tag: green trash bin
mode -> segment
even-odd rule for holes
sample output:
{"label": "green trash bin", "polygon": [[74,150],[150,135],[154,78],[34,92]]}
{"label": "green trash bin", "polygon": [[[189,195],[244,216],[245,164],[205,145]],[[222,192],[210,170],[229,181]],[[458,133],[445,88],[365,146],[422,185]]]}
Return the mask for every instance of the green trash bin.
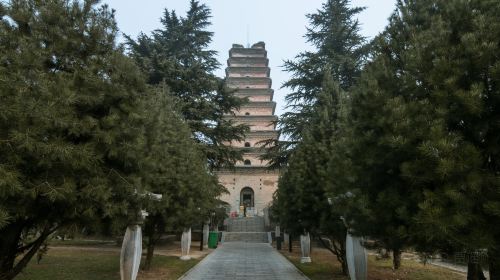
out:
{"label": "green trash bin", "polygon": [[208,247],[213,249],[217,248],[218,240],[218,232],[209,232],[208,245]]}

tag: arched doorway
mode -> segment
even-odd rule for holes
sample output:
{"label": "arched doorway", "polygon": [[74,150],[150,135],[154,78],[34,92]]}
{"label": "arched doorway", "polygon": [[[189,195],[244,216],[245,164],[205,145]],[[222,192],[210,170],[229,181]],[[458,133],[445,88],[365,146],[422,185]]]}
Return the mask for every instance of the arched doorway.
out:
{"label": "arched doorway", "polygon": [[248,187],[244,187],[241,191],[240,196],[240,207],[242,206],[244,209],[244,216],[248,215],[247,214],[247,208],[253,208],[254,206],[254,192],[252,188]]}

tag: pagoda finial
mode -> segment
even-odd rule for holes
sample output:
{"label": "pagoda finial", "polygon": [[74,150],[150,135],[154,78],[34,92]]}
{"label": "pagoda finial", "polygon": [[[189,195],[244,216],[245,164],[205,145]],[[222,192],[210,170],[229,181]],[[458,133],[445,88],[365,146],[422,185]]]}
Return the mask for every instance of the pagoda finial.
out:
{"label": "pagoda finial", "polygon": [[250,48],[249,33],[249,25],[247,25],[247,48]]}

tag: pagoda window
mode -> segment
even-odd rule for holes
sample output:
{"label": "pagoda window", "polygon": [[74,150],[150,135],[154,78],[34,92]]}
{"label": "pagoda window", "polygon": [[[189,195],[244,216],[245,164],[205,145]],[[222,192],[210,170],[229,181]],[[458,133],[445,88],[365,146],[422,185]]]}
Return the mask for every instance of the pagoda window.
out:
{"label": "pagoda window", "polygon": [[250,166],[251,165],[251,161],[247,159],[248,160],[244,160],[244,165]]}
{"label": "pagoda window", "polygon": [[244,146],[247,147],[251,147],[251,144],[249,142],[245,142]]}
{"label": "pagoda window", "polygon": [[247,116],[251,114],[248,112],[246,112],[245,115],[247,115]]}

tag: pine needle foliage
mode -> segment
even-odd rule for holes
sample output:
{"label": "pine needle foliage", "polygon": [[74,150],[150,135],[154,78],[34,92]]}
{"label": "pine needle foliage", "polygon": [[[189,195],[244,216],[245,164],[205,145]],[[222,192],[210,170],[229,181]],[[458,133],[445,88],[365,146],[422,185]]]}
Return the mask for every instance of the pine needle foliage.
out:
{"label": "pine needle foliage", "polygon": [[302,139],[307,127],[315,125],[312,119],[315,112],[315,106],[321,93],[325,74],[329,72],[333,79],[343,91],[349,91],[358,78],[368,55],[369,47],[364,37],[359,34],[360,26],[356,16],[365,9],[361,7],[351,7],[351,0],[328,0],[314,13],[306,15],[310,22],[304,39],[316,49],[300,53],[293,59],[284,61],[284,69],[291,74],[291,79],[285,82],[282,87],[290,89],[290,93],[284,97],[287,104],[287,111],[280,118],[278,123],[282,137],[282,141],[270,141],[263,143],[268,149],[268,153],[262,158],[269,160],[273,168],[286,166],[288,160],[296,146]]}
{"label": "pine needle foliage", "polygon": [[213,73],[220,65],[216,58],[216,51],[208,49],[214,33],[207,30],[210,25],[210,9],[204,4],[200,4],[199,1],[191,0],[189,9],[184,17],[177,15],[175,11],[166,9],[161,20],[162,28],[154,31],[150,36],[142,34],[135,40],[127,36],[130,55],[145,74],[150,85],[158,85],[163,82],[167,85],[170,91],[179,101],[180,111],[198,142],[202,143],[211,168],[217,168],[223,166],[232,166],[236,161],[241,159],[241,153],[237,150],[222,144],[226,142],[244,140],[244,133],[248,131],[248,126],[236,123],[224,117],[237,109],[246,101],[235,96],[232,91],[226,88],[224,79],[218,78]]}
{"label": "pine needle foliage", "polygon": [[492,278],[498,277],[498,247],[499,229],[493,221],[498,220],[496,206],[499,200],[498,171],[498,73],[499,21],[497,16],[500,6],[497,1],[408,1],[400,1],[384,33],[377,38],[374,44],[373,62],[366,68],[357,91],[353,96],[352,114],[353,138],[352,150],[358,175],[353,187],[359,189],[365,196],[368,213],[363,231],[367,234],[380,239],[390,247],[414,246],[422,251],[445,250],[468,250],[488,249]]}
{"label": "pine needle foliage", "polygon": [[24,268],[50,234],[68,224],[89,222],[100,217],[126,214],[126,210],[131,202],[129,198],[136,187],[140,188],[138,160],[144,140],[142,126],[143,118],[139,112],[140,98],[147,88],[136,66],[115,43],[117,30],[113,13],[105,6],[97,7],[97,1],[65,1],[59,0],[37,1],[12,0],[0,3],[0,234],[0,279],[12,279]]}
{"label": "pine needle foliage", "polygon": [[306,41],[314,46],[316,50],[303,52],[297,55],[294,60],[286,60],[284,66],[285,70],[292,74],[292,78],[282,85],[292,91],[285,98],[290,112],[285,113],[280,121],[283,134],[289,136],[291,140],[301,140],[302,132],[310,123],[309,118],[313,112],[313,108],[321,92],[324,75],[328,70],[341,89],[347,91],[353,86],[360,73],[368,53],[368,47],[364,37],[359,34],[360,26],[356,16],[365,9],[358,7],[351,7],[350,0],[327,0],[316,13],[308,14],[309,25],[305,35]]}
{"label": "pine needle foliage", "polygon": [[147,256],[144,267],[149,270],[153,258],[155,246],[167,231],[181,231],[192,226],[201,224],[207,220],[207,215],[220,205],[218,198],[225,189],[218,183],[217,179],[208,169],[205,155],[200,144],[193,140],[189,127],[175,108],[178,103],[164,87],[159,87],[144,98],[143,106],[146,118],[145,131],[146,146],[141,171],[144,186],[152,192],[164,196],[158,201],[150,200],[144,205],[149,213],[144,225],[144,235],[146,239]]}
{"label": "pine needle foliage", "polygon": [[341,120],[344,116],[346,100],[345,92],[341,90],[339,85],[333,81],[331,72],[326,72],[321,92],[318,97],[314,112],[311,119],[315,125],[308,128],[305,132],[302,140],[297,146],[289,160],[288,164],[281,176],[273,205],[274,216],[285,229],[295,235],[308,232],[322,241],[326,238],[330,241],[328,246],[324,241],[327,248],[335,255],[342,265],[343,274],[347,275],[347,265],[345,257],[345,237],[347,233],[347,229],[341,219],[344,208],[334,194],[342,193],[341,184],[336,177],[332,176],[334,167],[338,173],[343,166],[339,164],[329,168],[333,159],[338,150],[337,138],[341,133],[342,129]]}

